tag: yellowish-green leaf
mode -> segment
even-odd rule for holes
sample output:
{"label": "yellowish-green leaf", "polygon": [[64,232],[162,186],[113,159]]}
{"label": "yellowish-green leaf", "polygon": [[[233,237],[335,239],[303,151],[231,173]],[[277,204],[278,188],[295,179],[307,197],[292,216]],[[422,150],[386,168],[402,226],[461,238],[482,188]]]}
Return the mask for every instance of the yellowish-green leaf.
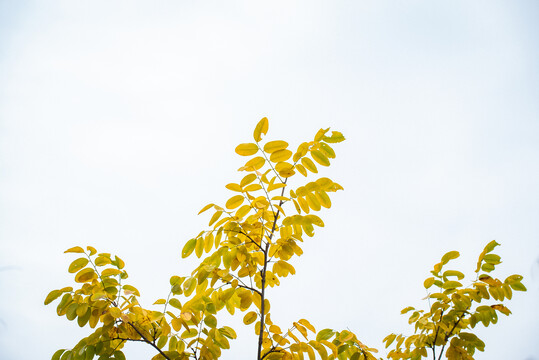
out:
{"label": "yellowish-green leaf", "polygon": [[45,305],[47,305],[56,299],[63,294],[63,292],[59,290],[52,290],[47,296],[44,302]]}
{"label": "yellowish-green leaf", "polygon": [[321,151],[317,150],[311,150],[311,155],[316,162],[323,166],[328,166],[330,165],[330,161],[329,160]]}
{"label": "yellowish-green leaf", "polygon": [[320,331],[319,331],[316,337],[316,341],[320,342],[321,341],[330,339],[335,333],[336,332],[331,329],[324,329]]}
{"label": "yellowish-green leaf", "polygon": [[244,143],[239,145],[235,148],[235,152],[240,155],[243,156],[250,156],[255,154],[258,152],[258,148],[257,144],[251,143]]}
{"label": "yellowish-green leaf", "polygon": [[320,143],[320,150],[329,158],[335,158],[336,156],[335,152],[334,151],[328,144],[324,143]]}
{"label": "yellowish-green leaf", "polygon": [[258,142],[262,139],[262,134],[266,135],[269,127],[269,124],[268,119],[264,116],[258,123],[255,128],[253,135],[255,141]]}
{"label": "yellowish-green leaf", "polygon": [[310,214],[312,215],[308,215],[304,216],[304,219],[308,221],[311,224],[313,224],[320,227],[324,227],[324,223],[321,219],[320,217]]}
{"label": "yellowish-green leaf", "polygon": [[132,294],[136,296],[140,296],[139,290],[134,287],[135,286],[127,285],[123,285],[122,287],[124,291],[124,293],[129,295]]}
{"label": "yellowish-green leaf", "polygon": [[447,264],[450,260],[458,258],[460,255],[458,251],[450,251],[443,255],[442,259],[441,260],[443,264]]}
{"label": "yellowish-green leaf", "polygon": [[460,282],[456,281],[447,281],[443,283],[442,288],[445,289],[451,289],[459,287],[463,286],[462,285]]}
{"label": "yellowish-green leaf", "polygon": [[240,206],[244,201],[245,200],[243,195],[237,195],[232,197],[227,201],[225,206],[229,209],[234,209]]}
{"label": "yellowish-green leaf", "polygon": [[197,239],[195,238],[191,239],[184,245],[184,246],[182,250],[182,258],[185,258],[189,256],[194,250],[196,245]]}
{"label": "yellowish-green leaf", "polygon": [[323,139],[323,138],[329,129],[329,128],[325,129],[320,129],[316,134],[314,138],[314,141],[317,142]]}
{"label": "yellowish-green leaf", "polygon": [[94,255],[98,252],[97,251],[94,247],[90,246],[87,246],[87,249],[90,253],[90,255]]}
{"label": "yellowish-green leaf", "polygon": [[313,161],[309,158],[307,158],[305,157],[301,159],[301,164],[308,170],[314,173],[318,173],[318,172],[317,168]]}
{"label": "yellowish-green leaf", "polygon": [[212,328],[216,328],[217,326],[217,320],[215,316],[211,315],[207,315],[204,319],[204,322],[208,327]]}
{"label": "yellowish-green leaf", "polygon": [[307,171],[304,166],[300,164],[296,164],[295,167],[296,170],[304,176],[307,177]]}
{"label": "yellowish-green leaf", "polygon": [[61,350],[57,350],[53,355],[51,359],[52,360],[60,360],[61,356],[66,350],[64,349],[59,349]]}
{"label": "yellowish-green leaf", "polygon": [[75,281],[79,283],[82,283],[89,282],[94,279],[97,278],[97,274],[95,272],[92,268],[84,268],[75,275]]}
{"label": "yellowish-green leaf", "polygon": [[446,279],[451,276],[453,276],[457,277],[458,280],[462,280],[464,278],[464,274],[462,272],[454,270],[448,270],[443,273],[443,278]]}
{"label": "yellowish-green leaf", "polygon": [[70,273],[74,273],[85,267],[88,263],[90,261],[86,258],[78,258],[71,263],[68,269],[69,274]]}
{"label": "yellowish-green leaf", "polygon": [[424,282],[424,287],[427,289],[431,287],[434,283],[435,282],[435,278],[434,277],[431,277],[427,278]]}
{"label": "yellowish-green leaf", "polygon": [[345,138],[342,133],[341,133],[337,131],[332,131],[332,135],[329,137],[324,137],[323,140],[324,141],[328,143],[337,143],[341,142],[345,140]]}
{"label": "yellowish-green leaf", "polygon": [[63,252],[66,253],[84,253],[84,252],[83,248],[82,248],[78,246],[74,247],[73,247]]}

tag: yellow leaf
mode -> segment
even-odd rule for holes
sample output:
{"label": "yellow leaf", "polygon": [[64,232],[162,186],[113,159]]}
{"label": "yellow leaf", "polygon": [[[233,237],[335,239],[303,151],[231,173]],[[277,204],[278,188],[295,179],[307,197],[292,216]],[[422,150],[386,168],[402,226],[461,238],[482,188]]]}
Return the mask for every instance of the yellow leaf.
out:
{"label": "yellow leaf", "polygon": [[299,172],[304,176],[306,177],[307,176],[307,172],[304,166],[300,164],[296,164],[295,167],[295,169]]}
{"label": "yellow leaf", "polygon": [[251,208],[249,205],[242,205],[237,211],[235,215],[237,218],[241,219],[246,215],[248,214]]}
{"label": "yellow leaf", "polygon": [[427,289],[431,287],[434,283],[435,282],[435,278],[433,277],[429,277],[431,278],[427,278],[424,282],[424,287]]}
{"label": "yellow leaf", "polygon": [[254,174],[248,174],[241,180],[240,185],[242,188],[249,184],[255,180],[256,180],[257,176]]}
{"label": "yellow leaf", "polygon": [[250,160],[245,164],[245,168],[247,169],[251,168],[254,168],[254,170],[259,170],[265,163],[265,159],[262,157],[256,157]]}
{"label": "yellow leaf", "polygon": [[315,192],[316,197],[322,207],[329,208],[331,207],[331,201],[328,195],[325,191],[321,190]]}
{"label": "yellow leaf", "polygon": [[117,318],[121,317],[122,314],[121,311],[118,307],[111,307],[109,310],[110,314],[115,318]]}
{"label": "yellow leaf", "polygon": [[240,155],[243,156],[250,156],[255,154],[258,152],[258,148],[257,144],[251,143],[244,143],[239,145],[235,148],[235,152]]}
{"label": "yellow leaf", "polygon": [[210,251],[212,249],[214,242],[214,236],[211,232],[206,236],[204,246],[204,250],[206,253]]}
{"label": "yellow leaf", "polygon": [[317,133],[314,138],[314,141],[317,142],[321,140],[329,130],[329,128],[325,129],[320,129]]}
{"label": "yellow leaf", "polygon": [[242,187],[239,185],[234,183],[230,183],[225,186],[226,188],[232,191],[241,192],[242,192]]}
{"label": "yellow leaf", "polygon": [[263,189],[261,188],[263,187],[259,184],[251,184],[247,186],[243,189],[243,191],[248,192],[252,192]]}
{"label": "yellow leaf", "polygon": [[223,212],[221,211],[216,211],[213,215],[209,222],[208,226],[210,226],[216,222],[219,219]]}
{"label": "yellow leaf", "polygon": [[81,247],[77,246],[75,247],[73,247],[63,252],[66,253],[84,253],[84,251]]}
{"label": "yellow leaf", "polygon": [[320,211],[321,207],[321,206],[316,197],[313,193],[308,193],[306,197],[307,201],[308,204],[310,208],[316,211]]}
{"label": "yellow leaf", "polygon": [[264,147],[264,151],[267,153],[272,153],[277,151],[286,149],[288,147],[288,143],[286,141],[278,140],[274,140],[276,141],[271,141],[265,144]]}
{"label": "yellow leaf", "polygon": [[321,151],[317,150],[311,150],[311,155],[316,162],[323,166],[329,166],[330,164],[329,160]]}
{"label": "yellow leaf", "polygon": [[271,325],[269,328],[269,332],[276,334],[281,334],[282,332],[279,326],[275,325]]}
{"label": "yellow leaf", "polygon": [[304,319],[300,319],[298,322],[314,333],[316,333],[316,331],[314,327],[308,320]]}
{"label": "yellow leaf", "polygon": [[314,163],[311,159],[305,157],[301,159],[301,164],[308,170],[314,173],[318,173],[318,171],[315,164]]}
{"label": "yellow leaf", "polygon": [[310,211],[310,209],[306,200],[302,197],[298,197],[297,199],[301,208],[304,212],[308,214]]}
{"label": "yellow leaf", "polygon": [[199,211],[198,215],[199,214],[200,214],[206,211],[215,205],[213,204],[209,204],[205,206]]}
{"label": "yellow leaf", "polygon": [[94,279],[97,278],[97,275],[92,268],[84,268],[76,274],[75,279],[76,282],[81,283],[89,282]]}
{"label": "yellow leaf", "polygon": [[275,163],[280,162],[286,161],[287,160],[292,156],[292,152],[290,150],[286,149],[281,149],[283,150],[274,151],[276,152],[271,153],[270,157],[270,161]]}
{"label": "yellow leaf", "polygon": [[268,119],[264,116],[258,123],[255,128],[253,135],[255,141],[258,142],[262,139],[262,134],[266,135],[269,127],[269,124]]}
{"label": "yellow leaf", "polygon": [[227,201],[225,206],[229,209],[234,209],[240,206],[244,202],[244,198],[243,195],[238,195],[234,196]]}
{"label": "yellow leaf", "polygon": [[256,312],[252,311],[246,314],[243,319],[243,323],[246,325],[248,325],[252,323],[256,320],[258,316]]}
{"label": "yellow leaf", "polygon": [[335,158],[336,156],[334,151],[328,144],[324,143],[320,143],[320,150],[329,158]]}

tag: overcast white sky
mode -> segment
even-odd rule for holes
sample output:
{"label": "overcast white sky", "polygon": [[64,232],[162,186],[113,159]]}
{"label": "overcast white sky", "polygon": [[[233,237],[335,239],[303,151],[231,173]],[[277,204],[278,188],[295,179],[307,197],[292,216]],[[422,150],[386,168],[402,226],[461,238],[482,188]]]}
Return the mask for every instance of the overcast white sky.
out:
{"label": "overcast white sky", "polygon": [[[141,289],[146,305],[167,294],[169,275],[190,273],[196,262],[180,260],[180,247],[207,224],[207,217],[195,215],[207,202],[224,202],[229,196],[223,185],[238,180],[242,160],[232,152],[237,143],[250,141],[255,123],[263,116],[270,118],[269,138],[289,140],[294,145],[311,138],[319,128],[329,126],[344,133],[348,141],[337,146],[337,159],[326,174],[346,188],[333,197],[333,208],[322,216],[327,226],[305,244],[303,256],[294,261],[298,273],[269,291],[273,317],[283,328],[298,318],[308,317],[317,328],[349,328],[385,355],[381,339],[391,332],[411,331],[399,310],[408,305],[424,305],[423,279],[445,251],[460,250],[463,258],[456,263],[472,276],[477,256],[487,242],[496,238],[503,261],[498,276],[523,273],[529,292],[516,294],[510,305],[513,315],[499,319],[499,325],[479,331],[488,347],[477,359],[539,359],[539,126],[539,3],[535,1],[179,1],[0,1],[0,358],[4,360],[48,359],[56,349],[72,346],[89,331],[56,316],[55,306],[42,306],[47,292],[73,282],[66,269],[72,258],[62,252],[73,245],[90,245],[119,255],[126,261],[131,283]],[[243,330],[224,359],[253,359],[255,347],[251,328]],[[134,344],[127,352],[129,360],[150,358],[144,347]]]}

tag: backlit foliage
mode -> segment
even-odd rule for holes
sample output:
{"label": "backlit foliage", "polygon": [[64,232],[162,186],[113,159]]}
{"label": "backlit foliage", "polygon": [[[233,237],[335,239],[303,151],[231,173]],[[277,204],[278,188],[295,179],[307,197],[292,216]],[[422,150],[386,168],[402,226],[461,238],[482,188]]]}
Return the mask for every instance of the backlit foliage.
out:
{"label": "backlit foliage", "polygon": [[[232,328],[219,323],[218,314],[222,311],[241,316],[246,326],[251,326],[258,337],[256,360],[284,359],[375,359],[376,350],[365,346],[351,330],[316,329],[307,319],[299,319],[291,324],[275,324],[271,318],[271,304],[266,295],[266,288],[279,286],[282,279],[297,272],[292,264],[294,257],[302,255],[302,243],[314,235],[316,227],[324,227],[324,222],[317,214],[322,208],[331,208],[331,194],[343,189],[340,185],[327,177],[305,180],[301,186],[292,187],[288,179],[301,175],[305,178],[318,174],[318,167],[328,167],[336,156],[333,145],[344,140],[342,133],[320,129],[311,141],[303,142],[293,151],[284,140],[262,141],[268,130],[268,120],[264,117],[257,125],[253,134],[254,142],[240,144],[235,148],[236,153],[248,159],[239,170],[243,175],[238,182],[225,185],[233,194],[224,204],[207,204],[199,213],[209,213],[208,227],[186,242],[181,251],[182,257],[196,256],[202,260],[190,275],[170,277],[170,294],[154,303],[158,310],[147,309],[138,302],[139,290],[124,283],[128,276],[121,259],[106,253],[98,253],[93,247],[74,247],[65,252],[81,255],[70,264],[68,271],[74,274],[77,288],[67,287],[52,291],[45,300],[46,305],[58,299],[57,314],[92,329],[92,333],[70,349],[57,350],[52,360],[124,359],[123,346],[130,341],[143,342],[154,348],[157,354],[152,359],[188,359],[205,360],[218,359],[237,335]],[[502,282],[482,273],[468,289],[461,284],[462,273],[452,270],[442,271],[442,267],[459,253],[450,251],[432,271],[433,276],[425,281],[425,288],[440,287],[440,292],[430,294],[428,298],[434,300],[429,312],[414,311],[410,319],[417,333],[408,337],[391,333],[385,340],[387,347],[396,340],[396,348],[388,353],[389,359],[418,359],[441,345],[440,356],[448,342],[447,355],[450,359],[470,359],[476,349],[483,350],[484,344],[474,334],[461,331],[481,322],[486,326],[496,322],[496,311],[509,315],[509,310],[502,304],[472,308],[472,302],[479,303],[491,296],[497,300],[511,299],[512,290],[525,290],[521,276],[515,275]],[[489,273],[500,261],[498,256],[490,253],[497,243],[489,244],[480,258],[478,269]]]}

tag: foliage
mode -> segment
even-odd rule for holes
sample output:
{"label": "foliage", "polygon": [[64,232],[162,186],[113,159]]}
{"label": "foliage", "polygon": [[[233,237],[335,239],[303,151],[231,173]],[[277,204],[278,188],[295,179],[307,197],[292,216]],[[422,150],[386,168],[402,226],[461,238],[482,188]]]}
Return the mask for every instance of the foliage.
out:
{"label": "foliage", "polygon": [[[323,227],[325,222],[315,213],[331,207],[331,194],[344,188],[326,176],[292,189],[288,181],[299,173],[305,177],[318,173],[318,166],[328,167],[336,156],[332,146],[344,140],[342,133],[320,129],[312,141],[304,142],[293,152],[286,141],[278,140],[261,143],[268,130],[268,120],[263,117],[254,130],[254,142],[236,146],[235,152],[250,159],[238,170],[246,173],[238,183],[230,183],[225,187],[234,193],[223,206],[208,204],[199,213],[210,211],[209,228],[188,241],[182,249],[182,257],[195,256],[203,260],[189,276],[171,276],[169,296],[156,301],[159,311],[144,308],[138,301],[139,291],[124,281],[128,278],[122,259],[107,253],[99,253],[92,246],[68,248],[67,253],[82,254],[70,264],[68,271],[74,274],[78,288],[67,287],[50,292],[45,301],[46,305],[61,297],[56,313],[72,321],[76,319],[79,326],[88,326],[94,331],[71,349],[60,349],[53,355],[52,360],[124,359],[123,346],[130,341],[143,342],[156,349],[155,359],[218,359],[236,336],[234,329],[219,323],[218,313],[225,310],[231,314],[241,313],[244,325],[251,326],[258,337],[257,360],[287,359],[303,359],[305,353],[310,359],[375,359],[376,350],[365,346],[351,330],[316,329],[307,319],[299,319],[283,329],[272,321],[266,289],[280,285],[281,279],[296,273],[291,260],[303,253],[301,246],[306,237],[314,237],[315,227]],[[502,304],[472,308],[472,302],[478,303],[491,297],[501,301],[512,296],[511,290],[526,290],[519,275],[513,275],[502,282],[482,273],[468,289],[459,282],[463,277],[462,273],[452,270],[442,271],[442,267],[450,260],[458,256],[458,252],[448,252],[432,272],[433,276],[425,281],[425,287],[439,286],[440,292],[429,294],[428,299],[435,299],[428,312],[406,308],[403,312],[414,310],[409,322],[415,325],[416,334],[409,336],[391,334],[384,340],[389,347],[396,339],[396,347],[388,353],[389,359],[418,359],[441,345],[440,357],[448,343],[447,356],[452,359],[470,359],[476,349],[483,350],[484,343],[471,333],[463,331],[481,322],[486,326],[496,322],[496,311],[509,315],[509,310]],[[500,261],[499,256],[490,253],[498,243],[491,242],[480,256],[478,268],[490,273]]]}

